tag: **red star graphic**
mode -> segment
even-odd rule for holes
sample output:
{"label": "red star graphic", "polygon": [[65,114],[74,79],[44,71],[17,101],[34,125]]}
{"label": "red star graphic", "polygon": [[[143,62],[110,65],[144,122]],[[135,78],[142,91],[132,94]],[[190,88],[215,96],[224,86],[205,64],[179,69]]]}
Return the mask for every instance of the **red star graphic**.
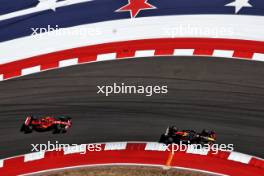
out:
{"label": "red star graphic", "polygon": [[135,18],[138,14],[140,11],[145,10],[152,9],[156,9],[156,7],[152,5],[147,2],[149,0],[128,0],[128,4],[124,6],[117,10],[115,11],[118,12],[124,12],[129,11],[132,18]]}

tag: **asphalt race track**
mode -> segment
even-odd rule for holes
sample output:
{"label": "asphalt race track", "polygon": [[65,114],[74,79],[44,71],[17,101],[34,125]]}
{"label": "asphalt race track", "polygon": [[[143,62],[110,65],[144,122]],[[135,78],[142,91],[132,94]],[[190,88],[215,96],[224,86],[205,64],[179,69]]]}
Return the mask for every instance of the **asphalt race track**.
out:
{"label": "asphalt race track", "polygon": [[[160,135],[168,125],[174,124],[183,129],[194,129],[199,131],[204,128],[216,130],[219,143],[234,143],[236,151],[258,156],[264,158],[264,63],[258,62],[226,59],[220,58],[215,59],[211,58],[164,57],[160,58],[135,59],[95,63],[69,67],[62,69],[49,71],[16,79],[0,82],[0,159],[20,154],[29,153],[31,148],[31,143],[47,143],[47,141],[74,144],[116,141],[157,141]],[[19,129],[27,114],[64,114],[73,117],[73,126],[67,134],[52,134],[51,132],[26,134],[20,133]],[[141,95],[114,95],[107,97],[101,94],[97,94],[97,85],[111,85],[115,82],[120,83],[124,82],[128,85],[168,85],[169,94],[165,95],[155,95],[148,97]]]}

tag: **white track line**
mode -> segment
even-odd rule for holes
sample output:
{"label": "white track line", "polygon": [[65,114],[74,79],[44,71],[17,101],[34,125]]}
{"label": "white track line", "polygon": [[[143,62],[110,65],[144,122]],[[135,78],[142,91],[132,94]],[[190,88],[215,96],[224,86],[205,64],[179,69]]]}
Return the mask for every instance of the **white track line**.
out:
{"label": "white track line", "polygon": [[4,160],[0,160],[0,167],[1,169],[4,165]]}
{"label": "white track line", "polygon": [[243,163],[248,164],[252,158],[252,156],[245,154],[237,152],[233,152],[235,151],[231,152],[228,158],[228,160],[231,160]]}
{"label": "white track line", "polygon": [[[176,15],[174,16],[144,17],[141,18],[117,20],[83,25],[72,27],[65,29],[59,29],[52,32],[20,38],[0,43],[0,64],[6,63],[39,55],[80,47],[105,43],[142,39],[165,38],[180,38],[184,37],[193,38],[227,38],[260,41],[264,41],[264,17],[253,16],[231,15]],[[192,28],[201,30],[206,29],[224,29],[228,28],[232,32],[219,33],[216,37],[215,30],[211,33],[207,31],[206,34],[193,32],[183,31],[187,34],[176,32],[179,27],[187,28],[191,25]],[[67,35],[77,30],[83,31],[88,29],[95,29],[100,32],[98,34],[86,36],[80,35]],[[67,34],[65,35],[58,35],[58,32],[65,33]],[[113,34],[113,30],[118,31]],[[250,25],[250,30],[247,29]],[[18,51],[17,48],[21,48]]]}
{"label": "white track line", "polygon": [[155,50],[139,50],[135,52],[135,57],[145,57],[154,56],[155,52]]}
{"label": "white track line", "polygon": [[194,52],[194,49],[175,49],[173,55],[176,56],[193,56]]}
{"label": "white track line", "polygon": [[191,146],[188,146],[188,148],[186,152],[186,153],[193,154],[203,155],[207,155],[209,151],[204,148],[198,149],[193,146],[194,145],[189,145]]}
{"label": "white track line", "polygon": [[234,51],[230,50],[214,50],[213,55],[211,56],[218,57],[225,57],[229,58],[233,57]]}
{"label": "white track line", "polygon": [[88,146],[84,145],[80,145],[76,146],[72,146],[64,148],[63,147],[64,155],[65,155],[77,153],[85,153],[86,151],[86,147]]}
{"label": "white track line", "polygon": [[22,69],[21,74],[22,76],[26,75],[40,72],[41,70],[40,66],[36,66],[34,67],[26,68]]}
{"label": "white track line", "polygon": [[164,144],[155,142],[148,142],[145,147],[145,150],[148,151],[165,151],[167,148],[168,147]]}
{"label": "white track line", "polygon": [[105,151],[110,150],[125,150],[127,146],[127,142],[114,142],[110,143],[106,143],[105,146],[104,150],[107,150]]}
{"label": "white track line", "polygon": [[112,60],[116,59],[117,55],[116,57],[116,53],[109,53],[105,54],[99,54],[97,57],[97,61],[103,61]]}
{"label": "white track line", "polygon": [[59,61],[59,67],[65,67],[75,65],[79,64],[78,63],[78,58],[72,58],[74,59],[70,59]]}
{"label": "white track line", "polygon": [[254,53],[252,60],[259,61],[264,61],[264,54],[256,53]]}
{"label": "white track line", "polygon": [[43,159],[45,156],[45,151],[39,151],[41,152],[30,153],[25,155],[24,158],[24,162],[27,162],[36,160]]}

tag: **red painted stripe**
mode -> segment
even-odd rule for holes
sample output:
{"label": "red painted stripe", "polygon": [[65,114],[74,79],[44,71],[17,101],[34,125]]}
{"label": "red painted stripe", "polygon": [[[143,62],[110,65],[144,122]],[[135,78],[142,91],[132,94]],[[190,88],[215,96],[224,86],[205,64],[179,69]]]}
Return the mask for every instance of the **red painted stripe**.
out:
{"label": "red painted stripe", "polygon": [[233,57],[235,57],[247,59],[252,59],[254,53],[252,52],[239,51],[235,51],[233,55]]}
{"label": "red painted stripe", "polygon": [[79,63],[85,63],[89,62],[96,61],[96,55],[90,55],[88,56],[83,56],[79,57],[78,62]]}
{"label": "red painted stripe", "polygon": [[112,53],[117,53],[118,58],[130,57],[134,56],[135,51],[140,50],[155,50],[155,55],[169,55],[173,53],[173,49],[185,49],[190,48],[195,49],[195,55],[206,55],[211,56],[214,49],[221,50],[235,50],[234,56],[243,58],[248,59],[253,57],[253,53],[264,53],[264,42],[250,41],[244,40],[222,39],[203,39],[193,38],[195,39],[187,38],[168,38],[166,39],[154,39],[138,40],[119,42],[96,45],[90,46],[71,49],[48,54],[44,55],[37,56],[13,62],[0,65],[0,74],[4,74],[4,79],[20,76],[22,69],[36,66],[40,65],[42,70],[54,68],[58,68],[58,62],[62,60],[73,58],[79,58],[79,63],[84,63],[88,62],[95,61],[95,57],[99,54]]}
{"label": "red painted stripe", "polygon": [[173,55],[174,51],[174,49],[158,49],[155,51],[155,55],[159,56],[166,55]]}
{"label": "red painted stripe", "polygon": [[262,169],[264,169],[264,161],[262,159],[254,158],[250,160],[252,161],[249,162],[250,165],[261,168]]}
{"label": "red painted stripe", "polygon": [[198,55],[211,56],[212,55],[214,50],[212,49],[195,49],[194,51],[194,55]]}
{"label": "red painted stripe", "polygon": [[230,153],[222,151],[215,155],[210,152],[208,155],[188,154],[184,152],[175,152],[173,156],[168,151],[164,152],[158,151],[145,151],[146,143],[128,143],[126,150],[118,150],[94,152],[88,152],[85,154],[74,154],[64,155],[62,151],[58,152],[45,152],[45,158],[24,163],[23,157],[17,157],[5,160],[3,168],[0,168],[0,176],[12,176],[22,174],[26,174],[45,170],[68,167],[84,165],[118,163],[127,163],[160,165],[164,166],[170,157],[170,165],[173,166],[189,168],[214,172],[235,176],[249,176],[253,175],[260,176],[264,174],[264,161],[256,158],[251,159],[250,164],[245,164],[233,161],[227,159]]}
{"label": "red painted stripe", "polygon": [[23,69],[15,69],[14,67],[14,70],[10,70],[9,72],[4,73],[4,79],[9,79],[15,77],[17,77],[21,75],[21,70]]}
{"label": "red painted stripe", "polygon": [[118,59],[127,58],[134,57],[135,55],[135,50],[124,49],[124,50],[117,52],[117,57]]}
{"label": "red painted stripe", "polygon": [[57,62],[45,62],[47,63],[42,63],[41,66],[41,70],[46,70],[58,67],[59,65],[59,63]]}

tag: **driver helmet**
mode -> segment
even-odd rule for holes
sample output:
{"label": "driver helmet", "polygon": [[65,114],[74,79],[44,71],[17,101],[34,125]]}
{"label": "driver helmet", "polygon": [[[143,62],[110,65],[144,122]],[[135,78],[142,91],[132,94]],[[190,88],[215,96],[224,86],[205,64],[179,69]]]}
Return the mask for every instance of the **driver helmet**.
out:
{"label": "driver helmet", "polygon": [[208,134],[210,134],[209,130],[204,129],[202,132],[202,134],[210,135]]}
{"label": "driver helmet", "polygon": [[176,126],[172,126],[171,129],[174,133],[177,132],[178,132],[178,128]]}

